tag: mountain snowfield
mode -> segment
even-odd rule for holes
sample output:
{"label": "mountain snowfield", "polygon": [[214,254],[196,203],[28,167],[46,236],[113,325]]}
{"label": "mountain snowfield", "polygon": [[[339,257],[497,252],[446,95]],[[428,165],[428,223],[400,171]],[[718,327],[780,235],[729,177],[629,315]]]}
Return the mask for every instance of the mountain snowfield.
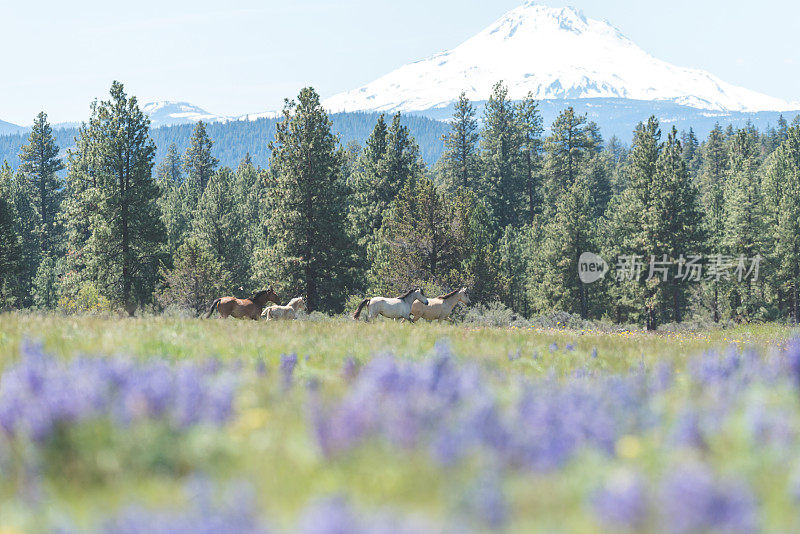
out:
{"label": "mountain snowfield", "polygon": [[144,104],[141,109],[150,118],[152,127],[157,127],[167,125],[171,125],[195,123],[200,121],[211,122],[228,122],[230,118],[210,113],[199,107],[187,102],[159,101]]}
{"label": "mountain snowfield", "polygon": [[798,110],[800,106],[728,83],[704,71],[679,67],[658,59],[645,52],[608,22],[589,19],[574,8],[551,8],[530,1],[506,14],[486,29],[454,49],[402,67],[363,87],[331,97],[323,103],[332,112],[348,111],[419,112],[448,107],[463,90],[472,101],[483,101],[490,95],[494,84],[501,80],[507,85],[511,100],[520,100],[530,93],[538,100],[608,98],[668,102],[705,110],[750,112]]}

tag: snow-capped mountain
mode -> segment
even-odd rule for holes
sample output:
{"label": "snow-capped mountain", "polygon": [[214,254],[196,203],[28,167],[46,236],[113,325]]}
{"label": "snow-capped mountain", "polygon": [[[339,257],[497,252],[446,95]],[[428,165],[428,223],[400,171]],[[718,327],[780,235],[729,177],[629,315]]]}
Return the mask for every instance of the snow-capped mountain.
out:
{"label": "snow-capped mountain", "polygon": [[148,103],[142,106],[142,111],[149,116],[151,123],[151,127],[155,127],[195,123],[200,121],[209,122],[228,122],[230,118],[210,113],[199,107],[187,102],[157,101]]}
{"label": "snow-capped mountain", "polygon": [[387,111],[419,112],[448,107],[463,90],[472,101],[486,100],[496,82],[501,80],[508,86],[510,99],[520,100],[530,92],[538,100],[606,98],[669,102],[706,110],[751,112],[767,110],[778,111],[800,109],[798,105],[726,83],[715,76],[701,70],[679,67],[658,59],[644,51],[608,22],[589,19],[573,8],[550,8],[530,1],[506,14],[486,29],[454,49],[402,67],[363,87],[331,97],[323,103],[330,111]]}

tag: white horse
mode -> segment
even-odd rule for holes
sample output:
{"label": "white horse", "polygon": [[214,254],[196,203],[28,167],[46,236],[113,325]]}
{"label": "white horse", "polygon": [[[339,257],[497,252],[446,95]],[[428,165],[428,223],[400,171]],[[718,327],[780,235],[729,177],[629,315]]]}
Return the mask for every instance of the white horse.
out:
{"label": "white horse", "polygon": [[269,320],[295,320],[299,310],[305,310],[305,301],[303,297],[298,297],[293,299],[285,306],[271,306],[263,310],[262,316]]}
{"label": "white horse", "polygon": [[401,318],[411,321],[410,315],[413,303],[418,300],[426,305],[428,301],[421,288],[416,288],[409,291],[405,294],[397,298],[376,297],[364,299],[359,305],[353,317],[358,320],[364,307],[368,307],[367,322],[379,315],[389,318],[396,319]]}
{"label": "white horse", "polygon": [[455,306],[460,302],[466,305],[470,305],[470,300],[467,294],[467,288],[463,287],[445,295],[429,299],[428,305],[421,302],[414,302],[412,306],[413,322],[417,321],[421,318],[430,321],[436,320],[440,321],[448,319]]}

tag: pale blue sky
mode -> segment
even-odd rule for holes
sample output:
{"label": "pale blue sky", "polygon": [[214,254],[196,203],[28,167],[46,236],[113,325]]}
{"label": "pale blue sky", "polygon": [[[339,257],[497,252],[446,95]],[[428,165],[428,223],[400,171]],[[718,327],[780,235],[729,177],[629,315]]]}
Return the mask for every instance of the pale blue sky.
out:
{"label": "pale blue sky", "polygon": [[[105,96],[112,80],[118,79],[143,102],[155,100],[185,100],[217,114],[233,115],[277,109],[302,86],[313,85],[324,96],[362,85],[399,66],[455,46],[483,28],[523,0],[281,0],[160,0],[117,1],[113,0],[0,0],[0,119],[28,125],[39,110],[46,110],[54,122],[86,119],[92,98]],[[732,83],[794,101],[800,100],[800,2],[784,0],[672,0],[668,2],[637,0],[547,0],[544,4],[559,7],[573,4],[591,18],[607,19],[646,51],[675,64],[707,70]]]}

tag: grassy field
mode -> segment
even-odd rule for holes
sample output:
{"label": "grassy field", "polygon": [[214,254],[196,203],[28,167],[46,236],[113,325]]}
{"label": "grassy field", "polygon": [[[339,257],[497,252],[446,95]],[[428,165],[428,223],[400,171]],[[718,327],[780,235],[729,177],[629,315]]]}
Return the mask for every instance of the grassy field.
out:
{"label": "grassy field", "polygon": [[[270,532],[502,532],[703,531],[717,524],[724,531],[795,531],[799,530],[800,466],[795,458],[800,439],[800,409],[788,342],[795,333],[783,326],[769,325],[706,332],[662,333],[486,328],[434,324],[362,323],[342,320],[284,323],[156,318],[128,319],[0,314],[0,497],[0,532],[144,532],[157,523],[168,531],[198,531],[192,521],[230,525],[210,532],[259,531],[265,524]],[[67,410],[64,406],[84,395],[95,400]],[[228,394],[231,409],[214,409]],[[176,413],[192,415],[178,423]],[[114,368],[95,367],[108,360]]]}

